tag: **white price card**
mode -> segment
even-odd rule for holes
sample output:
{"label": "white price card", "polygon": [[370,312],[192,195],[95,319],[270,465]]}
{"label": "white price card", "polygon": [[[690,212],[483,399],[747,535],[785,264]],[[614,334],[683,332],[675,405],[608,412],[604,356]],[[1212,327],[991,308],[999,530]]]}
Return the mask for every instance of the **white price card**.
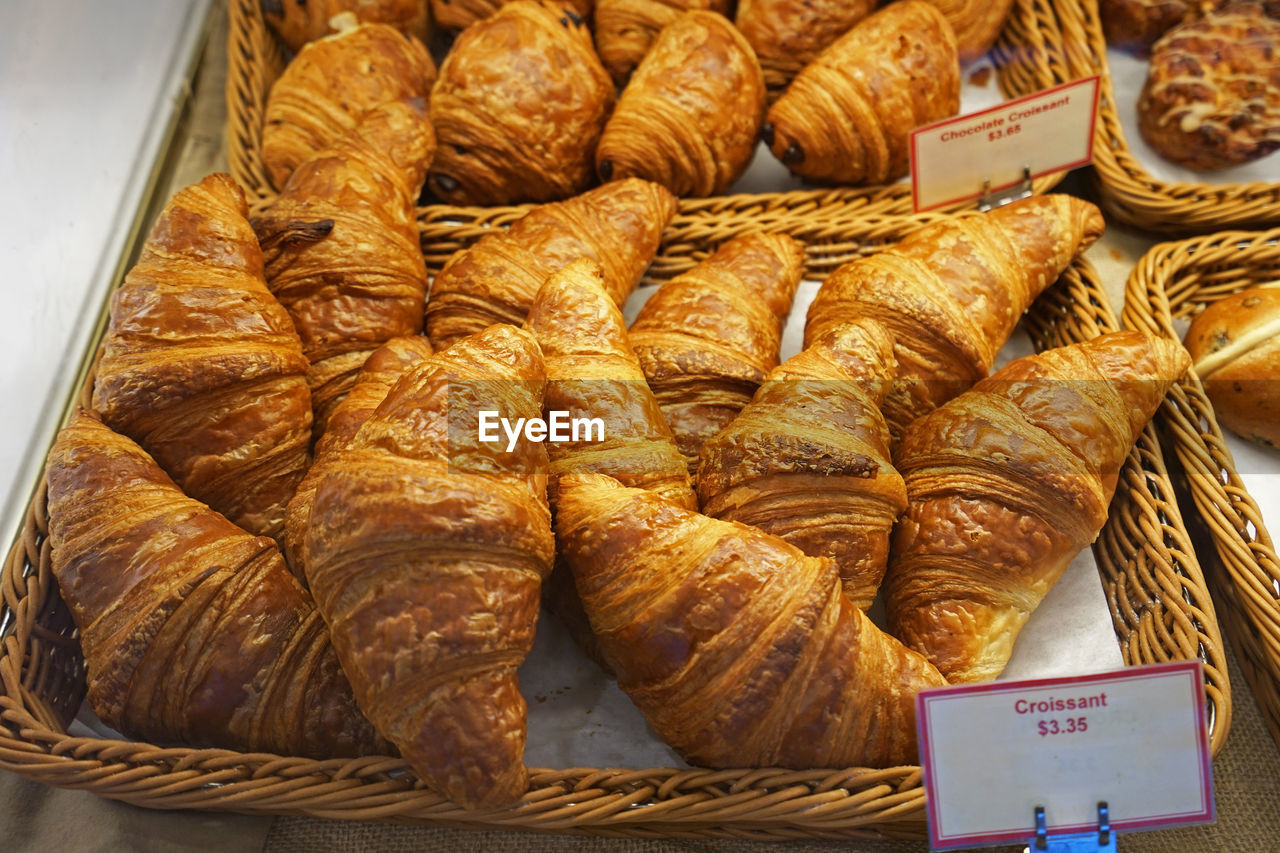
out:
{"label": "white price card", "polygon": [[1012,187],[1025,180],[1091,163],[1099,90],[1099,77],[1094,75],[978,111],[914,129],[909,139],[914,208],[918,212],[965,201]]}
{"label": "white price card", "polygon": [[1214,810],[1208,728],[1206,723],[1202,671],[1198,661],[1127,667],[1117,671],[1058,678],[965,685],[922,691],[917,697],[917,721],[931,845],[935,850],[1028,841],[1035,833],[1035,807],[1045,807],[1049,835],[1086,832],[1097,828],[1097,804],[1107,802],[1113,831],[1125,831],[1213,821]]}

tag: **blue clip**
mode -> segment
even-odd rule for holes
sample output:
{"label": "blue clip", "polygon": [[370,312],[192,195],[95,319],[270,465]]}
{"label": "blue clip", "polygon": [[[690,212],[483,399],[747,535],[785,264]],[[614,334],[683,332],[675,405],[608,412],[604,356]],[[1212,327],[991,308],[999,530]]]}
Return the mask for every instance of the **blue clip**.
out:
{"label": "blue clip", "polygon": [[1115,834],[1111,831],[1108,805],[1104,800],[1097,804],[1098,820],[1098,828],[1096,832],[1090,832],[1050,836],[1047,831],[1046,811],[1042,805],[1034,808],[1035,837],[1027,849],[1049,853],[1115,853],[1116,847]]}

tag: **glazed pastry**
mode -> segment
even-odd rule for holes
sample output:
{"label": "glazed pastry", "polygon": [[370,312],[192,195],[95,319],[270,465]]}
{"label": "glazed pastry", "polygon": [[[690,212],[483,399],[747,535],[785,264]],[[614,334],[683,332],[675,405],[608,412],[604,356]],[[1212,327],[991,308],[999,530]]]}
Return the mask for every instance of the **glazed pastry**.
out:
{"label": "glazed pastry", "polygon": [[75,622],[88,671],[88,704],[105,724],[131,737],[151,743],[221,748],[322,759],[387,753],[391,748],[360,713],[311,599],[289,574],[273,541],[246,533],[198,501],[188,498],[136,444],[82,411],[60,432],[48,457],[48,519],[53,573]]}
{"label": "glazed pastry", "polygon": [[1099,14],[1105,38],[1108,44],[1134,50],[1145,50],[1169,29],[1186,19],[1195,15],[1200,7],[1211,3],[1219,8],[1227,0],[1099,0]]}
{"label": "glazed pastry", "polygon": [[803,67],[816,58],[827,47],[876,9],[876,0],[854,0],[850,3],[839,0],[739,0],[734,21],[757,55],[770,94],[777,97]]}
{"label": "glazed pastry", "polygon": [[385,102],[414,98],[426,99],[436,78],[436,68],[422,43],[385,24],[362,24],[306,44],[272,84],[265,107],[261,157],[269,180],[276,189],[282,189],[295,168],[312,159],[340,137],[353,130],[367,111]]}
{"label": "glazed pastry", "polygon": [[784,767],[791,768],[878,767],[917,763],[913,697],[921,689],[945,684],[928,661],[880,630],[843,595],[833,561],[809,557],[782,540],[751,527],[710,518],[673,506],[651,492],[626,488],[599,474],[568,474],[563,480],[555,530],[592,624],[622,688],[643,713],[655,732],[691,763],[711,767]]}
{"label": "glazed pastry", "polygon": [[290,50],[296,52],[305,44],[330,34],[336,29],[331,22],[339,15],[354,15],[359,22],[387,24],[426,43],[429,35],[429,16],[427,0],[260,0],[264,19]]}
{"label": "glazed pastry", "polygon": [[811,557],[829,557],[836,563],[846,596],[863,611],[872,603],[887,565],[890,529],[907,504],[902,478],[890,463],[888,430],[878,407],[894,375],[893,340],[884,328],[871,319],[838,327],[771,372],[749,403],[728,426],[701,447],[697,489],[703,512],[712,517],[749,524],[789,542]]}
{"label": "glazed pastry", "polygon": [[1280,282],[1242,290],[1212,303],[1196,316],[1186,334],[1185,343],[1218,420],[1241,437],[1267,447],[1280,447],[1280,396],[1277,392],[1277,382],[1280,378]]}
{"label": "glazed pastry", "polygon": [[958,45],[959,59],[962,64],[968,64],[982,57],[993,45],[1001,32],[1014,0],[993,0],[987,3],[980,0],[927,0],[943,14],[955,35]]}
{"label": "glazed pastry", "polygon": [[[451,31],[462,31],[474,23],[490,17],[511,0],[431,0],[432,19],[438,27]],[[590,18],[593,6],[592,0],[564,0],[560,5],[584,21]]]}
{"label": "glazed pastry", "polygon": [[662,184],[678,196],[705,196],[722,194],[745,172],[754,154],[765,106],[765,92],[761,70],[749,44],[724,16],[705,10],[687,10],[661,32],[627,84],[600,140],[595,157],[597,172],[603,181],[635,176]]}
{"label": "glazed pastry", "polygon": [[864,19],[824,50],[797,75],[787,90],[769,109],[763,136],[772,153],[793,173],[812,180],[842,184],[884,184],[908,174],[911,130],[959,112],[960,78],[955,39],[942,15],[925,0],[899,0]]}
{"label": "glazed pastry", "polygon": [[428,276],[419,241],[414,207],[434,145],[431,127],[417,105],[394,100],[369,111],[355,129],[297,168],[273,204],[252,221],[264,253],[269,288],[290,313],[312,367],[308,372],[317,434],[322,433],[333,408],[349,389],[367,355],[387,340],[421,332]]}
{"label": "glazed pastry", "polygon": [[679,17],[682,12],[691,9],[706,9],[727,16],[731,7],[729,0],[598,0],[595,13],[595,36],[597,51],[605,67],[619,86],[624,86],[660,31]]}
{"label": "glazed pastry", "polygon": [[110,318],[95,379],[92,405],[109,427],[134,439],[190,496],[212,507],[249,532],[276,537],[283,531],[285,505],[310,464],[311,402],[305,379],[307,362],[289,316],[266,288],[261,251],[248,221],[245,195],[227,174],[215,174],[177,193],[163,210],[132,269],[111,301]]}
{"label": "glazed pastry", "polygon": [[423,336],[393,338],[369,355],[351,389],[335,407],[325,430],[314,446],[314,460],[286,507],[285,532],[281,540],[282,549],[292,571],[305,583],[305,555],[303,546],[316,486],[328,463],[341,455],[363,424],[373,413],[402,373],[434,353],[429,341]]}
{"label": "glazed pastry", "polygon": [[756,389],[778,362],[782,330],[803,270],[803,246],[785,234],[751,234],[728,241],[705,261],[661,286],[640,311],[630,329],[630,341],[691,471],[695,473],[702,444],[723,429],[750,400]]}
{"label": "glazed pastry", "polygon": [[480,410],[492,410],[509,419],[540,417],[544,376],[538,345],[528,333],[500,324],[409,369],[318,482],[306,538],[308,579],[361,708],[430,787],[465,808],[499,807],[520,799],[529,782],[522,756],[526,739],[526,706],[517,686],[517,670],[532,645],[542,580],[551,570],[554,546],[546,497],[547,458],[543,444],[522,440],[507,453],[507,439],[483,442]]}
{"label": "glazed pastry", "polygon": [[539,206],[504,230],[484,236],[472,246],[453,255],[434,280],[426,310],[426,330],[437,350],[495,323],[522,324],[537,292],[548,276],[579,256],[598,262],[604,270],[606,291],[621,306],[635,287],[657,251],[662,232],[675,213],[675,198],[661,186],[636,179],[608,184],[568,200]]}
{"label": "glazed pastry", "polygon": [[431,96],[431,118],[441,145],[430,173],[430,187],[443,201],[453,204],[505,204],[559,200],[585,190],[593,181],[593,153],[615,99],[614,86],[595,53],[591,35],[582,18],[550,0],[517,0],[461,33],[443,63]]}
{"label": "glazed pastry", "polygon": [[1056,193],[1015,202],[986,213],[951,218],[920,228],[889,249],[847,263],[827,277],[809,308],[805,329],[806,344],[841,324],[861,316],[879,320],[894,336],[898,379],[882,407],[895,444],[908,424],[986,376],[1023,313],[1077,256],[1102,234],[1103,218],[1094,204]]}
{"label": "glazed pastry", "polygon": [[1153,46],[1147,78],[1138,101],[1138,126],[1143,139],[1163,157],[1182,166],[1201,171],[1212,171],[1255,161],[1280,148],[1280,21],[1267,17],[1257,4],[1239,4],[1180,25],[1169,31]]}
{"label": "glazed pastry", "polygon": [[912,424],[894,458],[907,486],[909,505],[895,532],[884,592],[891,633],[928,657],[952,684],[991,680],[1002,672],[1021,627],[1076,554],[1092,542],[1105,522],[1121,466],[1142,429],[1191,360],[1178,343],[1127,330],[1016,360],[967,392]]}

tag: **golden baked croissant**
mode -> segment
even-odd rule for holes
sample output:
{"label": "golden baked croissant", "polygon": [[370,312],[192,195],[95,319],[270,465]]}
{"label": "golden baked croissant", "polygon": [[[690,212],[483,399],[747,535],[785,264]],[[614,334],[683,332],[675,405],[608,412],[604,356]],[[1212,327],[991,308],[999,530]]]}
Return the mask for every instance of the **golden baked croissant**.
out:
{"label": "golden baked croissant", "polygon": [[909,505],[895,531],[884,592],[892,634],[927,656],[952,683],[991,680],[1001,673],[1022,625],[1079,551],[1092,542],[1104,523],[1124,458],[1171,385],[1191,361],[1178,343],[1127,330],[1016,360],[958,397],[910,425],[894,458],[907,486]]}
{"label": "golden baked croissant", "polygon": [[393,100],[366,113],[357,127],[296,169],[276,200],[252,222],[263,249],[269,288],[290,313],[312,367],[308,374],[317,433],[322,432],[332,409],[350,387],[366,356],[389,338],[420,333],[428,278],[418,236],[414,207],[434,145],[431,125],[417,107],[408,102]]}
{"label": "golden baked croissant", "polygon": [[161,213],[136,262],[113,297],[91,404],[107,425],[137,441],[187,493],[252,533],[278,537],[283,527],[285,506],[310,463],[311,402],[305,379],[307,363],[289,316],[266,288],[262,255],[247,218],[245,195],[228,175],[214,174],[176,194]]}
{"label": "golden baked croissant", "polygon": [[875,10],[877,0],[739,0],[734,22],[755,52],[762,68],[765,82],[771,94],[775,96],[781,93],[801,69],[852,27]]}
{"label": "golden baked croissant", "polygon": [[782,330],[803,270],[803,246],[785,234],[751,234],[728,241],[699,265],[662,285],[641,309],[630,330],[630,341],[691,471],[695,473],[701,445],[727,425],[748,402],[769,371],[778,365]]}
{"label": "golden baked croissant", "polygon": [[664,187],[637,179],[611,183],[564,201],[539,206],[503,231],[484,236],[472,246],[453,255],[433,281],[426,309],[426,331],[438,350],[493,323],[522,324],[536,294],[548,276],[575,258],[584,257],[599,263],[605,271],[605,290],[622,306],[655,255],[663,230],[676,212],[676,200]]}
{"label": "golden baked croissant", "polygon": [[927,0],[942,13],[955,34],[958,44],[960,63],[968,64],[982,57],[992,46],[998,38],[1014,0]]}
{"label": "golden baked croissant", "polygon": [[898,0],[859,22],[807,64],[768,111],[762,137],[772,152],[792,173],[815,180],[845,184],[884,184],[908,174],[910,132],[917,127],[958,113],[960,102],[960,76],[954,37],[940,12],[923,0]]}
{"label": "golden baked croissant", "polygon": [[623,86],[646,53],[659,32],[666,26],[676,20],[682,12],[691,9],[706,9],[727,16],[731,8],[730,0],[597,0],[595,14],[595,44],[602,63],[619,86]]}
{"label": "golden baked croissant", "polygon": [[932,665],[880,630],[843,595],[834,562],[807,556],[782,540],[748,526],[710,518],[673,506],[652,492],[626,488],[599,474],[568,474],[562,480],[556,532],[590,620],[621,687],[637,705],[657,734],[694,764],[716,767],[786,767],[799,769],[910,764],[917,762],[913,696],[921,689],[945,684]]}
{"label": "golden baked croissant", "polygon": [[426,43],[429,33],[428,0],[261,0],[263,18],[289,49],[296,52],[305,44],[333,32],[332,19],[343,14],[354,15],[359,22],[387,24]]}
{"label": "golden baked croissant", "polygon": [[60,432],[48,458],[48,512],[53,571],[76,624],[87,667],[89,705],[103,722],[127,735],[152,742],[324,758],[386,753],[391,748],[361,715],[311,599],[288,572],[273,541],[248,534],[180,490],[137,445],[81,412]]}
{"label": "golden baked croissant", "polygon": [[678,196],[706,196],[724,193],[746,170],[754,155],[765,106],[765,90],[760,66],[744,36],[722,15],[701,8],[684,12],[658,35],[623,91],[598,143],[595,156],[596,170],[604,182],[626,177],[640,177],[662,184]]}
{"label": "golden baked croissant", "polygon": [[495,424],[496,441],[484,441],[483,410],[511,420],[541,417],[543,362],[532,335],[499,324],[406,371],[343,453],[328,466],[317,485],[306,541],[308,579],[361,708],[433,789],[465,807],[495,807],[517,800],[528,786],[524,757],[526,708],[515,673],[532,645],[542,580],[551,570],[554,546],[545,492],[547,461],[544,445],[527,440],[511,442]]}
{"label": "golden baked croissant", "polygon": [[341,455],[363,424],[373,413],[402,373],[433,354],[433,348],[424,336],[393,338],[369,355],[350,390],[334,408],[326,429],[314,445],[314,460],[286,507],[285,530],[281,540],[282,550],[294,574],[305,581],[305,556],[303,546],[316,486],[327,464]]}
{"label": "golden baked croissant", "polygon": [[[488,18],[512,0],[431,0],[432,19],[438,27],[452,31],[461,31],[478,21]],[[580,19],[585,20],[591,17],[594,0],[563,0],[561,5]]]}
{"label": "golden baked croissant", "polygon": [[749,524],[789,542],[811,556],[829,557],[836,562],[845,592],[853,604],[864,610],[872,603],[887,564],[890,529],[907,504],[902,478],[890,463],[888,430],[878,407],[894,375],[893,341],[885,329],[872,319],[837,327],[771,372],[748,405],[720,433],[703,444],[699,460],[697,489],[703,512],[712,517]]}
{"label": "golden baked croissant", "polygon": [[275,188],[282,189],[294,169],[355,128],[366,111],[386,102],[414,98],[427,99],[436,76],[435,66],[423,43],[383,23],[362,24],[306,44],[288,64],[271,88],[266,102],[260,154],[269,180]]}
{"label": "golden baked croissant", "polygon": [[809,309],[804,338],[809,343],[839,324],[864,316],[879,320],[894,336],[898,380],[881,406],[895,442],[912,419],[926,413],[989,374],[995,358],[1027,308],[1044,289],[1052,284],[1074,257],[1098,239],[1105,224],[1096,206],[1068,195],[1054,194],[1014,202],[985,214],[957,217],[920,228],[892,247],[840,267],[825,280]]}
{"label": "golden baked croissant", "polygon": [[443,62],[431,96],[430,115],[441,145],[429,176],[431,190],[452,205],[559,201],[592,185],[595,148],[615,99],[614,86],[593,48],[591,34],[581,18],[552,0],[515,0],[461,33]]}

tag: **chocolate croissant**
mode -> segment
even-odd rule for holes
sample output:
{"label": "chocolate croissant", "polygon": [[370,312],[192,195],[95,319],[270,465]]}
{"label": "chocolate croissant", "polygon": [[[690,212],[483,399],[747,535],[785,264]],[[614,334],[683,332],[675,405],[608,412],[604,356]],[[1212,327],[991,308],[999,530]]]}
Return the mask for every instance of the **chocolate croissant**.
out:
{"label": "chocolate croissant", "polygon": [[655,255],[664,228],[675,214],[676,199],[660,185],[632,179],[602,186],[570,199],[537,207],[505,230],[486,235],[470,247],[453,255],[433,281],[426,311],[426,331],[437,350],[495,323],[522,324],[535,296],[547,277],[570,261],[583,256],[603,267],[605,288],[616,303],[622,306]]}
{"label": "chocolate croissant", "polygon": [[126,735],[150,742],[324,758],[386,753],[391,749],[359,711],[312,600],[288,572],[273,541],[248,534],[180,490],[140,447],[83,412],[59,433],[48,458],[48,517],[53,573],[76,624],[88,671],[88,704],[103,722]]}
{"label": "chocolate croissant", "polygon": [[495,807],[517,801],[529,784],[523,754],[526,737],[526,706],[517,686],[517,670],[532,645],[542,580],[551,570],[554,546],[545,492],[547,459],[543,445],[521,439],[509,450],[505,436],[486,442],[483,410],[511,420],[540,418],[544,374],[538,346],[529,334],[500,324],[431,357],[405,373],[317,485],[306,541],[308,579],[361,708],[431,788],[466,808]]}
{"label": "chocolate croissant", "polygon": [[898,0],[861,21],[825,49],[801,71],[769,110],[762,136],[772,152],[792,173],[812,180],[842,184],[884,184],[908,174],[910,132],[917,127],[958,113],[960,102],[960,78],[955,39],[942,15],[924,0]]}
{"label": "chocolate croissant", "polygon": [[295,168],[313,158],[340,137],[353,130],[367,111],[385,102],[416,98],[426,100],[437,75],[435,66],[423,43],[385,24],[372,23],[359,25],[306,44],[272,84],[265,107],[261,157],[269,179],[275,188],[282,189]]}
{"label": "chocolate croissant", "polygon": [[683,13],[661,31],[627,84],[596,148],[596,170],[604,182],[631,176],[658,182],[680,197],[722,194],[746,171],[754,154],[765,108],[765,89],[759,64],[748,42],[723,15],[697,8]]}
{"label": "chocolate croissant", "polygon": [[943,14],[954,33],[958,44],[959,57],[961,64],[968,64],[982,57],[993,46],[1003,28],[1014,0],[927,0]]}
{"label": "chocolate croissant", "polygon": [[1105,223],[1096,206],[1068,195],[1054,194],[1017,201],[987,213],[949,219],[917,229],[893,247],[841,266],[824,281],[808,311],[804,340],[811,342],[842,323],[862,316],[878,320],[894,335],[898,379],[882,405],[895,443],[908,424],[988,375],[999,352],[1027,308],[1042,291],[1055,281],[1068,264],[1101,235]]}
{"label": "chocolate croissant", "polygon": [[593,183],[593,154],[616,96],[613,84],[595,52],[590,31],[580,16],[549,0],[514,0],[487,19],[468,27],[457,39],[443,63],[431,96],[431,118],[441,145],[430,172],[430,185],[436,196],[451,204],[504,204],[560,200],[584,190]]}
{"label": "chocolate croissant", "polygon": [[1105,521],[1122,462],[1171,384],[1184,372],[1191,359],[1176,342],[1127,330],[1016,360],[958,397],[912,424],[894,458],[907,486],[909,507],[895,530],[890,567],[883,588],[892,633],[927,656],[952,683],[990,680],[1001,674],[1022,626],[1077,553],[1093,541]]}
{"label": "chocolate croissant", "polygon": [[690,9],[705,9],[727,16],[731,8],[730,0],[597,0],[594,20],[596,48],[603,64],[618,85],[623,86],[649,49],[657,35],[663,28],[677,19],[681,13]]}
{"label": "chocolate croissant", "polygon": [[780,94],[803,67],[816,58],[828,46],[876,9],[876,0],[743,0],[739,1],[734,19],[735,23],[757,55],[768,91],[775,97]]}
{"label": "chocolate croissant", "polygon": [[778,363],[782,330],[803,270],[803,246],[784,234],[751,234],[728,241],[706,260],[661,286],[641,309],[630,329],[630,341],[692,473],[696,471],[701,445],[722,430],[749,401],[758,386]]}
{"label": "chocolate croissant", "polygon": [[934,666],[879,629],[843,595],[834,562],[806,556],[797,548],[752,527],[714,519],[673,506],[652,492],[626,488],[599,474],[570,474],[563,478],[555,530],[592,625],[624,691],[640,709],[656,733],[692,763],[712,767],[760,767],[817,768],[884,766],[917,763],[913,697],[919,690],[945,684]]}
{"label": "chocolate croissant", "polygon": [[290,50],[296,52],[305,44],[323,37],[334,31],[333,18],[342,15],[354,15],[358,22],[387,24],[426,43],[429,35],[429,13],[427,0],[261,0],[263,18]]}
{"label": "chocolate croissant", "polygon": [[902,478],[890,462],[888,429],[878,407],[894,375],[893,340],[882,326],[871,319],[835,328],[770,373],[749,404],[720,433],[701,446],[697,489],[703,512],[712,517],[749,524],[781,538],[811,556],[829,557],[836,563],[845,593],[853,604],[865,611],[875,596],[887,564],[890,530],[907,503]]}
{"label": "chocolate croissant", "polygon": [[[479,21],[486,19],[494,14],[511,0],[431,0],[430,4],[433,22],[440,28],[455,32],[464,30]],[[593,0],[564,0],[561,5],[580,19],[587,20],[592,16]]]}
{"label": "chocolate croissant", "polygon": [[311,366],[308,373],[317,434],[323,431],[333,408],[350,387],[368,354],[390,338],[420,333],[428,278],[418,236],[414,207],[434,145],[431,126],[419,108],[408,102],[394,100],[369,111],[355,129],[297,168],[276,200],[252,222],[264,252],[268,287],[290,313]]}
{"label": "chocolate croissant", "polygon": [[107,425],[137,441],[190,496],[208,505],[251,533],[277,537],[283,529],[285,505],[310,464],[311,402],[305,379],[308,364],[289,316],[266,288],[261,251],[248,221],[245,195],[228,175],[215,174],[177,193],[162,211],[135,264],[113,297],[91,404]]}

